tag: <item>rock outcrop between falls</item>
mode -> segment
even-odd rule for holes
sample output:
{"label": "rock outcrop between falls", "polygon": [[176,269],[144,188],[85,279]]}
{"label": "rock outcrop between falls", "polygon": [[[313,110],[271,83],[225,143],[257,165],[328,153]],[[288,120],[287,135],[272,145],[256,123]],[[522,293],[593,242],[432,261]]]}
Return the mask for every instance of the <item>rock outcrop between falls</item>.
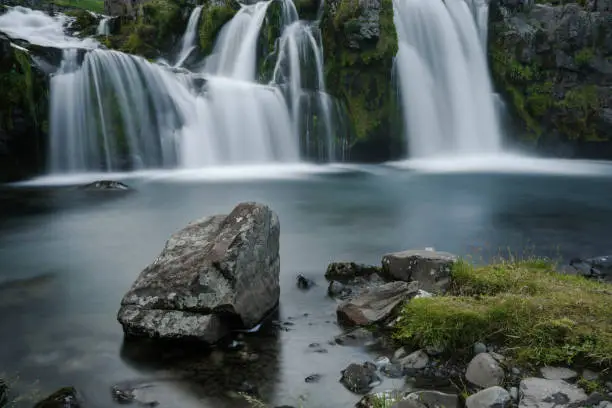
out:
{"label": "rock outcrop between falls", "polygon": [[171,236],[161,254],[148,266],[144,269],[122,301],[118,319],[127,335],[169,339],[191,339],[215,343],[235,328],[250,328],[258,324],[278,302],[280,292],[279,281],[279,237],[280,227],[277,215],[265,205],[254,203],[241,203],[228,215],[216,215],[195,221]]}
{"label": "rock outcrop between falls", "polygon": [[569,2],[545,1],[527,2],[512,0],[498,0],[493,2],[490,12],[489,51],[492,74],[497,87],[502,93],[512,114],[520,126],[512,132],[521,136],[524,142],[533,145],[544,151],[563,156],[574,155],[604,158],[609,158],[612,151],[612,4],[609,0],[592,0]]}

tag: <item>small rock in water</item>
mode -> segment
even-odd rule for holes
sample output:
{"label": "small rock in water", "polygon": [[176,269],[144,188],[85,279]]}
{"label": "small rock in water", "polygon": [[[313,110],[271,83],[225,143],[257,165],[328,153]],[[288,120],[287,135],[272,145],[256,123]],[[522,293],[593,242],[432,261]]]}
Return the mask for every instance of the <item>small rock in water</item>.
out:
{"label": "small rock in water", "polygon": [[540,373],[545,379],[552,380],[568,380],[576,378],[578,375],[578,373],[568,368],[561,367],[557,367],[545,366],[540,369]]}
{"label": "small rock in water", "polygon": [[400,347],[402,348],[397,349],[394,354],[393,357],[393,361],[397,361],[401,359],[406,356],[408,354],[405,348],[404,347]]}
{"label": "small rock in water", "polygon": [[511,406],[512,401],[510,393],[503,388],[498,386],[494,386],[478,392],[470,396],[466,400],[466,408],[506,408]]}
{"label": "small rock in water", "polygon": [[492,387],[496,385],[500,385],[503,381],[504,377],[504,372],[497,361],[488,353],[482,353],[475,356],[468,365],[467,370],[465,375],[467,380],[471,383],[480,387]]}
{"label": "small rock in water", "polygon": [[487,352],[487,347],[484,343],[478,342],[479,343],[475,343],[473,349],[474,347],[474,355],[476,355]]}
{"label": "small rock in water", "polygon": [[381,370],[386,366],[390,364],[390,360],[388,357],[384,356],[379,356],[381,357],[376,358],[374,362],[378,369]]}
{"label": "small rock in water", "polygon": [[102,180],[87,184],[81,187],[82,189],[91,190],[129,190],[129,187],[123,183],[117,181],[109,180]]}
{"label": "small rock in water", "polygon": [[396,363],[391,363],[381,368],[381,372],[387,377],[392,378],[400,378],[404,376],[404,370],[401,365],[402,364]]}
{"label": "small rock in water", "polygon": [[336,343],[341,345],[352,346],[359,346],[370,345],[374,343],[375,339],[373,333],[364,328],[358,328],[352,331],[336,336],[335,339]]}
{"label": "small rock in water", "polygon": [[331,281],[328,287],[328,295],[331,297],[338,297],[343,298],[348,296],[353,292],[350,288],[343,284],[337,281]]}
{"label": "small rock in water", "polygon": [[325,278],[329,280],[335,280],[346,281],[358,277],[368,276],[372,274],[380,272],[382,268],[374,266],[359,264],[352,262],[334,262],[329,265],[325,274]]}
{"label": "small rock in water", "polygon": [[319,374],[312,374],[305,378],[305,382],[308,383],[313,383],[318,382],[321,378],[322,376]]}
{"label": "small rock in water", "polygon": [[65,387],[60,389],[35,405],[34,408],[80,408],[81,405],[78,399],[77,393],[74,387]]}
{"label": "small rock in water", "polygon": [[135,397],[133,390],[120,387],[116,385],[111,388],[111,393],[113,400],[119,403],[130,403],[134,401]]}
{"label": "small rock in water", "polygon": [[519,389],[520,399],[519,408],[560,408],[585,406],[584,405],[588,398],[584,391],[574,385],[561,380],[551,380],[539,378],[527,378],[521,381]]}
{"label": "small rock in water", "polygon": [[426,367],[429,362],[429,356],[422,350],[418,350],[403,358],[399,362],[404,369],[422,369]]}
{"label": "small rock in water", "polygon": [[300,274],[297,277],[297,284],[298,288],[305,290],[309,289],[315,285],[314,281],[311,280],[307,278],[304,275]]}
{"label": "small rock in water", "polygon": [[362,364],[350,364],[346,369],[342,371],[342,376],[340,381],[348,390],[358,394],[364,394],[370,391],[370,390],[376,382],[380,381],[380,379],[376,374],[377,369],[374,364],[367,362]]}

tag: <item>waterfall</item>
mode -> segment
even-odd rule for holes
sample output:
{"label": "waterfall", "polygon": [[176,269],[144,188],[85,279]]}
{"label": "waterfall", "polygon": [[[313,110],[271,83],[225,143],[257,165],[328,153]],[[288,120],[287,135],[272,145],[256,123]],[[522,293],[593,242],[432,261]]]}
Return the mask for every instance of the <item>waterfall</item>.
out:
{"label": "waterfall", "polygon": [[[327,160],[333,159],[334,102],[325,92],[321,41],[317,26],[299,20],[295,6],[291,0],[270,0],[242,6],[236,15],[222,28],[212,51],[201,66],[201,73],[180,67],[194,47],[201,7],[192,11],[183,38],[175,66],[150,62],[143,58],[102,48],[93,40],[73,39],[64,35],[65,19],[46,16],[37,23],[38,29],[53,32],[53,38],[63,37],[65,44],[62,64],[50,80],[50,118],[49,169],[51,173],[94,171],[122,171],[149,168],[199,168],[218,165],[293,163],[312,158]],[[279,29],[274,48],[268,57],[273,59],[269,74],[262,75],[262,57],[258,51],[262,41],[263,26],[270,23],[267,13],[271,4],[280,6],[280,13],[271,13],[280,20],[274,27]],[[37,41],[51,41],[44,35],[30,34],[24,35]],[[30,10],[23,14],[30,19],[35,12]]]}
{"label": "waterfall", "polygon": [[188,21],[187,27],[183,36],[181,44],[181,48],[175,67],[181,67],[185,61],[191,53],[195,48],[195,43],[198,25],[203,6],[197,6],[192,12]]}
{"label": "waterfall", "polygon": [[[303,122],[309,118],[303,118],[303,111],[316,113],[321,129],[316,133],[322,133],[325,143],[321,152],[326,157],[330,158],[334,157],[333,141],[332,103],[329,96],[326,92],[324,79],[322,47],[318,33],[318,27],[304,21],[294,21],[284,30],[279,43],[280,52],[274,69],[272,84],[285,84],[289,102],[294,131],[298,134],[302,132],[306,133],[306,148],[311,144],[310,130]],[[311,109],[302,109],[309,105]]]}
{"label": "waterfall", "polygon": [[100,21],[99,23],[96,31],[96,35],[100,36],[102,35],[106,36],[110,35],[110,29],[109,25],[110,17],[106,16],[104,16]]}
{"label": "waterfall", "polygon": [[494,100],[494,96],[486,60],[486,26],[487,4],[482,0],[394,0],[394,19],[398,35],[399,46],[395,67],[398,71],[402,110],[408,139],[410,157],[428,157],[438,155],[460,155],[499,151],[501,147],[501,135]]}

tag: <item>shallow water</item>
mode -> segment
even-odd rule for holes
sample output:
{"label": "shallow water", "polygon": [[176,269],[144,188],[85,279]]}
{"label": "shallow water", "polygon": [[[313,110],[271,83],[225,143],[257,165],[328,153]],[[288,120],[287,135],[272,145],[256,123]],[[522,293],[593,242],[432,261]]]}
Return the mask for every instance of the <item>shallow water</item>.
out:
{"label": "shallow water", "polygon": [[[304,396],[308,408],[352,406],[359,397],[345,390],[339,382],[340,371],[350,363],[377,356],[374,351],[326,344],[340,331],[335,324],[335,301],[327,298],[324,272],[328,262],[339,259],[378,264],[383,253],[402,249],[432,247],[484,260],[507,249],[563,258],[612,254],[609,233],[612,227],[612,173],[606,170],[544,174],[471,173],[464,167],[458,172],[401,170],[390,166],[345,168],[277,168],[259,174],[253,168],[245,182],[239,172],[141,174],[123,181],[135,188],[132,192],[87,192],[68,187],[37,187],[33,184],[61,184],[67,180],[49,179],[0,189],[0,371],[20,375],[19,388],[38,388],[43,394],[63,385],[75,385],[93,407],[114,407],[109,387],[120,382],[154,380],[153,387],[141,390],[145,398],[158,400],[162,407],[242,407],[246,402],[227,396],[229,390],[237,390],[245,380],[258,387],[264,401],[298,406],[298,397]],[[281,294],[279,320],[290,323],[285,331],[266,325],[260,333],[247,336],[247,344],[261,356],[257,362],[242,363],[234,354],[194,352],[166,348],[165,352],[124,343],[121,328],[115,319],[120,300],[140,271],[158,254],[168,236],[192,220],[210,214],[229,212],[239,201],[259,201],[270,205],[278,214],[281,222]],[[319,285],[306,293],[295,287],[295,277],[299,272],[315,280]],[[314,372],[323,375],[319,383],[306,383],[303,379]],[[380,389],[401,385],[401,381],[385,379]],[[329,352],[317,353],[308,345],[317,342]]]}

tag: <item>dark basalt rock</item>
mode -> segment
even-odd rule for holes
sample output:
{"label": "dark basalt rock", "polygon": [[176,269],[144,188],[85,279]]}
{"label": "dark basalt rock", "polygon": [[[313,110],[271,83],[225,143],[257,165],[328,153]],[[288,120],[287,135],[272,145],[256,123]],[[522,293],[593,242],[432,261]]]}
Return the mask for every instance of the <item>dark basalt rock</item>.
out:
{"label": "dark basalt rock", "polygon": [[73,387],[65,387],[60,389],[35,405],[34,408],[80,408],[82,405],[78,397],[76,389]]}
{"label": "dark basalt rock", "polygon": [[585,259],[575,258],[569,261],[569,265],[578,273],[589,278],[612,281],[612,256],[601,256],[599,257]]}
{"label": "dark basalt rock", "polygon": [[376,375],[377,368],[374,364],[368,362],[361,364],[350,364],[346,369],[342,371],[342,376],[340,381],[349,391],[359,394],[364,394],[370,391],[376,382],[380,381],[380,378]]}
{"label": "dark basalt rock", "polygon": [[379,267],[370,265],[360,264],[353,262],[334,262],[329,264],[324,277],[328,280],[335,280],[343,282],[359,277],[365,277],[376,273],[380,273],[382,269]]}

